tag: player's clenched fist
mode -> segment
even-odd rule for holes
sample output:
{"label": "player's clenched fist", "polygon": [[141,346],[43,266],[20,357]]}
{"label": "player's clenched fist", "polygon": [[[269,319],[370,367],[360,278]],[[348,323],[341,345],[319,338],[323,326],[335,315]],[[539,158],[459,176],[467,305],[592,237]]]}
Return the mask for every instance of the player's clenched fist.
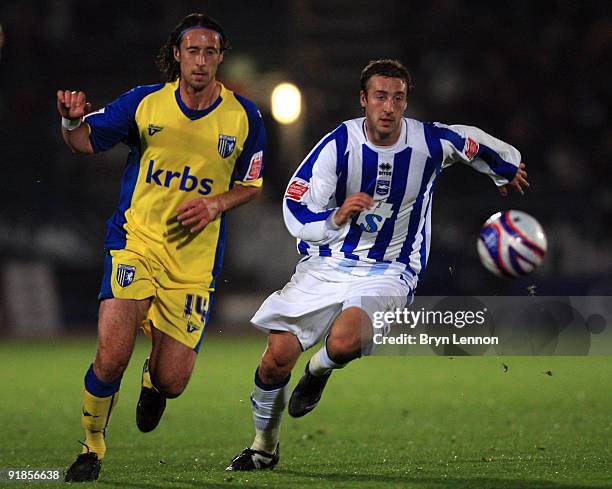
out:
{"label": "player's clenched fist", "polygon": [[84,92],[80,91],[58,90],[57,95],[57,105],[58,111],[62,117],[72,120],[78,119],[88,114],[91,110],[91,104],[86,99],[86,95]]}
{"label": "player's clenched fist", "polygon": [[373,198],[369,194],[362,192],[348,196],[334,216],[334,221],[338,226],[342,226],[351,219],[355,215],[363,211],[371,208],[374,202]]}

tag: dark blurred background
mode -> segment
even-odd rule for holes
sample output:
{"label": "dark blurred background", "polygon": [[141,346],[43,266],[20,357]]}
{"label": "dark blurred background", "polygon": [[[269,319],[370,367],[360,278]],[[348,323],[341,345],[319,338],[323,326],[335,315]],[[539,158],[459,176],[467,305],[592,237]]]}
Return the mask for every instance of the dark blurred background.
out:
{"label": "dark blurred background", "polygon": [[[269,141],[263,198],[231,213],[229,242],[212,321],[220,329],[244,323],[267,294],[285,285],[299,257],[282,221],[281,200],[288,178],[314,144],[342,121],[361,115],[358,100],[360,70],[371,58],[398,57],[411,69],[415,87],[406,115],[417,119],[474,125],[520,148],[532,185],[525,197],[500,198],[490,179],[458,164],[446,170],[438,181],[433,215],[432,248],[427,271],[417,293],[424,295],[522,295],[534,290],[540,295],[612,295],[612,127],[608,121],[612,98],[612,1],[523,1],[491,2],[439,0],[422,1],[308,0],[244,2],[157,0],[126,2],[60,0],[3,1],[0,5],[3,44],[0,61],[0,157],[2,162],[0,236],[0,332],[94,330],[106,219],[115,206],[127,148],[121,146],[103,155],[74,157],[61,140],[54,93],[60,88],[84,90],[95,107],[101,107],[134,86],[162,81],[153,60],[169,33],[185,14],[199,10],[210,14],[223,24],[233,44],[218,75],[223,82],[257,103],[265,117]],[[477,259],[476,239],[480,226],[492,213],[505,209],[521,209],[540,220],[548,236],[549,251],[543,266],[530,277],[516,280],[499,279],[486,272]],[[279,81],[291,81],[302,90],[304,112],[294,126],[281,126],[271,118],[269,98],[272,87]]]}

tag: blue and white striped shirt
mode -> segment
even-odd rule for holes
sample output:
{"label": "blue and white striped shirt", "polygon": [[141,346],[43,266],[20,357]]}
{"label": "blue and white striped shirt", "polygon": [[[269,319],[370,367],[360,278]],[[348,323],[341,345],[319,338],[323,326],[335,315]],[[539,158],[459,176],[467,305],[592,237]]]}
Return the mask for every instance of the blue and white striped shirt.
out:
{"label": "blue and white striped shirt", "polygon": [[[475,127],[422,122],[403,117],[400,138],[391,146],[376,146],[368,140],[364,117],[344,122],[320,141],[300,165],[288,185],[283,204],[284,219],[289,232],[298,239],[298,249],[301,254],[323,257],[326,265],[359,276],[387,274],[403,275],[414,288],[427,262],[430,246],[432,195],[436,178],[443,169],[456,162],[462,162],[491,177],[497,185],[503,185],[514,179],[521,157],[518,150]],[[376,202],[371,209],[354,216],[350,223],[338,228],[332,218],[347,196],[360,192],[369,193]]]}

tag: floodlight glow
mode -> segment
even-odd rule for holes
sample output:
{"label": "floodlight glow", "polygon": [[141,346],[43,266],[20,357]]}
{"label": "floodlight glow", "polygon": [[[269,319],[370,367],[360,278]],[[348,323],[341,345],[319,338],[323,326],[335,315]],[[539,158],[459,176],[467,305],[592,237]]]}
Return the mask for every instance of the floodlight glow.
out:
{"label": "floodlight glow", "polygon": [[301,92],[296,86],[290,83],[281,83],[274,88],[271,95],[272,114],[275,120],[282,124],[290,124],[294,122],[299,118],[301,111]]}

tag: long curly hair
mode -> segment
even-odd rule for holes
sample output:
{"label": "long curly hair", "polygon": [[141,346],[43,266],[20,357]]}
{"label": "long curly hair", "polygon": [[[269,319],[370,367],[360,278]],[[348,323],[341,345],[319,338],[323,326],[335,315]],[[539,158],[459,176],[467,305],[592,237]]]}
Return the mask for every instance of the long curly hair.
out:
{"label": "long curly hair", "polygon": [[161,47],[158,55],[156,59],[156,64],[159,70],[164,74],[166,81],[171,82],[177,80],[180,75],[180,64],[174,59],[174,47],[179,47],[184,31],[189,28],[198,26],[215,31],[219,34],[222,52],[231,48],[230,43],[226,36],[224,29],[216,20],[205,14],[199,13],[192,13],[183,18],[170,34],[165,44]]}

